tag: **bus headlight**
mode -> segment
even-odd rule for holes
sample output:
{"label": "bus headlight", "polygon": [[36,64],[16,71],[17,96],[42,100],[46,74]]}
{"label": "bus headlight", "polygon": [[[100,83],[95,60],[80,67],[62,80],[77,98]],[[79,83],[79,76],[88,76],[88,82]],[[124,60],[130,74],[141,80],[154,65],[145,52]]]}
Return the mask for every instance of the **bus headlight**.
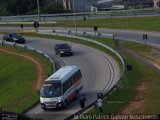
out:
{"label": "bus headlight", "polygon": [[58,102],[58,106],[61,107],[63,103],[62,104],[62,100],[59,99]]}
{"label": "bus headlight", "polygon": [[61,101],[63,100],[58,100],[59,103],[63,102]]}

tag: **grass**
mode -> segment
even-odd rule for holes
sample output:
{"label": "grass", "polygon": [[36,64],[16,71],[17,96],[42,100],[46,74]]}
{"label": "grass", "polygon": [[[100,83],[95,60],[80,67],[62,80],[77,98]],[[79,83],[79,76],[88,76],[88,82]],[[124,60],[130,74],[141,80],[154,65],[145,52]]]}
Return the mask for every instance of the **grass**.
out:
{"label": "grass", "polygon": [[[160,16],[155,16],[153,17],[139,17],[123,18],[113,18],[97,19],[89,19],[85,21],[81,20],[76,20],[76,23],[77,27],[89,27],[93,28],[93,26],[98,26],[98,28],[103,28],[120,29],[126,29],[139,30],[156,31],[160,31],[160,20],[159,22]],[[73,23],[74,23],[74,20],[61,20],[57,21],[56,25],[50,24],[46,24],[40,25],[41,27],[45,26],[49,26],[66,27],[75,27]],[[28,26],[32,26],[30,25],[26,25],[23,27]],[[13,25],[9,25],[11,26],[15,26],[14,23]],[[8,26],[6,25],[1,25],[4,26]],[[100,23],[102,24],[99,24]]]}
{"label": "grass", "polygon": [[[119,111],[122,107],[125,104],[129,101],[134,97],[136,92],[135,91],[136,86],[141,82],[139,81],[141,78],[141,74],[138,73],[141,73],[141,70],[139,69],[140,65],[137,61],[133,59],[128,56],[125,56],[126,61],[133,65],[135,67],[133,68],[137,68],[137,69],[133,69],[133,71],[129,73],[128,71],[127,76],[122,82],[119,89],[119,92],[115,91],[110,94],[110,99],[105,98],[103,102],[103,108],[104,114],[108,114],[115,113],[119,112]],[[99,110],[93,108],[92,110],[87,113],[88,114],[95,114],[99,113]]]}
{"label": "grass", "polygon": [[[77,27],[92,27],[93,29],[93,26],[98,26],[100,28],[104,28],[121,29],[126,29],[141,30],[156,31],[160,31],[160,20],[159,22],[160,17],[158,16],[154,17],[140,17],[124,18],[108,18],[104,19],[88,20],[84,21],[82,20],[76,20]],[[63,21],[63,20],[61,21],[57,21],[57,26],[70,27],[74,27],[73,22],[73,20],[67,20]],[[99,24],[100,23],[102,24]]]}
{"label": "grass", "polygon": [[[37,93],[37,90],[35,89],[37,76],[37,69],[35,65],[32,62],[25,60],[22,58],[18,56],[11,55],[3,52],[0,52],[0,58],[1,56],[0,63],[1,61],[0,68],[0,83],[1,81],[0,88],[0,107],[1,107],[4,109],[2,110],[14,112],[21,113],[30,107],[39,100],[39,97]],[[41,57],[37,55],[31,53],[31,52],[24,53],[30,56],[35,59],[41,63],[44,69],[43,73],[43,78],[46,78],[47,75],[45,75],[51,72],[50,67],[48,63]],[[8,50],[14,51],[18,53],[23,53],[25,52],[21,49],[17,49],[10,47],[7,46],[3,47],[1,45],[1,48]]]}
{"label": "grass", "polygon": [[[145,98],[145,102],[141,109],[136,109],[135,113],[138,114],[159,114],[160,108],[160,99],[158,96],[160,95],[159,92],[159,88],[158,84],[160,83],[160,74],[154,69],[153,69],[148,65],[147,65],[139,60],[135,59],[132,55],[129,55],[124,52],[122,54],[124,57],[127,63],[127,64],[131,64],[133,67],[133,71],[131,72],[127,72],[126,76],[127,76],[122,82],[119,89],[119,92],[115,91],[110,95],[110,99],[105,98],[103,104],[104,114],[116,113],[120,112],[124,105],[125,105],[136,96],[136,87],[142,83],[146,83],[147,87],[147,89],[144,93],[143,97]],[[152,47],[146,46],[142,44],[140,44],[129,42],[125,42],[125,47],[136,52],[137,54],[141,55],[143,54],[144,55],[153,49]],[[88,114],[95,114],[99,113],[99,110],[94,108],[87,113]]]}
{"label": "grass", "polygon": [[[110,95],[110,99],[105,98],[104,103],[104,114],[115,113],[119,112],[123,107],[126,104],[135,97],[136,93],[136,87],[143,82],[146,82],[148,88],[144,95],[145,99],[147,99],[142,109],[138,110],[137,109],[137,113],[145,113],[149,114],[156,113],[158,114],[160,110],[159,111],[160,105],[159,101],[158,95],[159,97],[159,87],[155,85],[159,84],[160,78],[160,74],[149,66],[139,60],[135,59],[133,56],[129,55],[124,52],[121,53],[125,59],[127,63],[127,64],[131,64],[133,67],[133,71],[129,73],[128,71],[126,74],[127,77],[123,80],[119,88],[119,92],[115,91],[111,94]],[[142,55],[146,56],[144,55],[150,52],[153,48],[140,44],[129,42],[125,42],[124,44],[127,48],[132,50],[136,52],[138,54]],[[90,44],[89,42],[86,42],[70,38],[56,36],[44,35],[29,34],[29,35],[37,37],[42,37],[68,41],[75,42],[82,44],[88,45],[92,47],[94,47],[103,51],[106,51],[102,48],[94,44]],[[96,40],[98,40],[112,47],[114,47],[114,45],[113,41],[105,38],[99,38]],[[98,109],[94,109],[94,107],[88,114],[92,114],[99,113]],[[109,51],[105,52],[108,53],[108,52]]]}
{"label": "grass", "polygon": [[108,46],[112,48],[116,49],[116,47],[113,39],[101,37],[89,36],[87,36],[87,38],[95,40],[107,45]]}
{"label": "grass", "polygon": [[[21,110],[25,109],[27,106],[27,104],[31,104],[31,105],[37,100],[38,96],[36,93],[35,89],[34,91],[34,86],[33,82],[36,78],[37,75],[36,68],[33,64],[28,61],[25,61],[19,57],[6,54],[6,53],[1,52],[0,55],[1,58],[0,61],[2,63],[0,66],[1,67],[0,71],[1,75],[0,80],[1,84],[0,85],[0,105],[3,109],[4,110],[17,112],[21,112],[20,108]],[[28,89],[31,88],[33,89]]]}
{"label": "grass", "polygon": [[[136,113],[145,114],[159,114],[160,108],[159,88],[160,80],[160,74],[149,66],[139,60],[136,59],[132,56],[125,53],[122,53],[123,56],[127,62],[127,63],[132,65],[133,67],[133,71],[129,73],[130,72],[127,72],[125,80],[123,81],[122,82],[119,88],[119,92],[115,91],[111,94],[110,95],[110,99],[105,98],[103,105],[104,114],[114,113],[118,113],[123,107],[125,105],[136,96],[136,87],[142,83],[146,83],[148,89],[144,92],[143,97],[145,98],[145,102],[144,103],[143,108],[139,109],[135,111]],[[98,26],[99,28],[103,28],[124,29],[142,30],[155,31],[160,31],[160,24],[159,17],[160,19],[159,15],[158,17],[150,17],[128,18],[118,18],[114,19],[114,18],[95,20],[86,20],[85,22],[81,20],[76,20],[77,27],[89,27]],[[133,50],[133,51],[142,56],[146,58],[148,58],[148,56],[154,57],[152,53],[153,48],[140,44],[129,42],[125,42],[124,44],[126,48]],[[73,20],[66,20],[64,21],[58,21],[57,26],[68,27],[74,27],[73,22]],[[56,39],[67,40],[69,38],[53,36],[52,37],[44,36],[45,35],[39,37],[44,37]],[[108,45],[108,44],[114,47],[114,43],[106,39],[104,40],[99,40],[102,42]],[[99,113],[98,109],[93,108],[92,110],[87,113],[88,114],[95,114]],[[78,40],[76,41],[79,43],[89,45],[89,43],[82,43]],[[76,40],[74,40],[70,39],[72,42]],[[92,47],[95,46],[90,44]],[[36,35],[31,35],[34,36],[38,36]],[[95,47],[98,48],[98,46]]]}
{"label": "grass", "polygon": [[[142,77],[142,82],[146,83],[147,89],[144,94],[144,95],[146,99],[144,104],[146,105],[140,110],[137,110],[139,113],[144,112],[142,113],[159,114],[160,108],[160,98],[158,96],[160,95],[159,92],[159,88],[158,84],[160,83],[160,76],[159,72],[154,70],[154,69],[147,67],[149,68],[145,67],[140,69],[142,69],[142,73],[143,79]],[[129,48],[134,51],[142,57],[154,62],[159,62],[160,57],[158,57],[159,53],[160,53],[160,49],[153,48],[149,46],[141,44],[129,42],[125,42],[125,45],[127,49],[129,45]]]}
{"label": "grass", "polygon": [[[113,18],[97,19],[87,19],[86,21],[80,20],[76,20],[76,23],[77,27],[89,27],[93,28],[93,26],[98,26],[98,28],[103,28],[120,29],[126,29],[139,30],[156,31],[160,31],[160,20],[159,22],[160,16],[154,16],[152,17],[139,17],[123,18]],[[66,27],[75,27],[73,23],[74,23],[74,20],[60,20],[55,24],[48,24],[50,23],[40,25],[41,27],[45,26],[49,26]],[[20,26],[16,24],[11,24],[9,25],[5,24],[3,25],[1,24],[0,26]],[[33,25],[25,24],[24,27],[31,26]],[[100,23],[102,24],[99,24]]]}
{"label": "grass", "polygon": [[[123,107],[126,104],[136,96],[136,87],[142,83],[143,82],[147,83],[148,88],[144,95],[145,99],[147,99],[142,109],[138,110],[137,109],[137,113],[145,113],[152,114],[159,113],[160,104],[158,96],[159,96],[159,87],[155,85],[159,84],[160,78],[160,74],[149,66],[139,60],[135,59],[132,55],[126,54],[124,51],[120,53],[125,59],[127,63],[127,64],[131,64],[133,67],[133,71],[131,72],[127,72],[126,74],[126,78],[124,79],[119,87],[119,92],[115,91],[112,92],[112,94],[110,94],[110,99],[105,98],[104,103],[103,109],[105,110],[104,114],[115,113],[119,112]],[[138,54],[140,53],[141,56],[146,54],[154,48],[140,44],[129,42],[124,42],[124,45],[125,47],[134,51]],[[60,40],[64,40],[68,41],[75,42],[82,44],[88,45],[92,47],[94,47],[103,51],[105,51],[104,49],[96,45],[86,42],[69,38],[56,36],[44,35],[40,35],[32,34],[32,36],[41,37],[51,38]],[[102,38],[88,37],[99,41],[110,46],[110,47],[114,47],[114,43],[113,40],[104,38]],[[93,108],[92,110],[87,113],[88,114],[95,114],[99,113],[98,109]],[[154,57],[153,54],[150,54],[151,57]],[[109,51],[105,52],[108,53],[108,52]]]}
{"label": "grass", "polygon": [[[116,59],[119,64],[119,65],[122,71],[122,65],[119,59],[115,54],[108,50],[95,44],[88,42],[76,39],[64,37],[58,36],[56,36],[52,35],[54,36],[49,35],[37,34],[32,33],[34,34],[25,34],[27,33],[23,34],[24,35],[28,35],[34,37],[39,37],[52,39],[56,40],[55,39],[59,40],[63,40],[77,43],[85,45],[92,47],[93,47],[102,51],[105,52],[105,53],[110,55]],[[111,47],[115,46],[114,45],[113,40],[111,39],[102,38],[88,37],[89,38],[94,39],[101,42],[106,44]],[[115,109],[117,109],[117,106],[115,106]],[[129,92],[128,95],[131,95]],[[122,96],[125,98],[127,97]],[[127,89],[126,87],[125,89]],[[126,93],[125,95],[127,95]]]}
{"label": "grass", "polygon": [[[131,64],[133,67],[133,71],[129,73],[128,71],[126,75],[127,76],[122,82],[119,88],[119,92],[115,91],[111,94],[110,95],[110,99],[105,98],[103,104],[103,108],[104,114],[114,113],[118,113],[122,110],[124,105],[125,105],[137,95],[136,91],[136,87],[142,83],[146,83],[147,89],[143,94],[144,99],[145,97],[145,101],[142,108],[136,110],[135,113],[142,114],[159,114],[160,108],[159,88],[160,80],[160,76],[159,72],[158,72],[139,60],[135,59],[132,55],[129,55],[124,52],[120,53],[122,54],[128,64]],[[156,17],[149,17],[127,18],[115,18],[117,19],[112,18],[96,20],[88,20],[84,21],[82,20],[78,20],[76,21],[77,27],[89,27],[98,26],[99,28],[103,28],[124,29],[142,30],[155,31],[160,31],[160,20],[159,22],[160,17]],[[153,52],[153,48],[140,44],[129,42],[124,42],[124,46],[129,49],[146,58],[147,59],[153,57],[154,59],[155,55],[151,52]],[[101,50],[106,51],[100,48],[100,47],[93,44],[81,42],[79,40],[75,40],[68,38],[63,37],[51,36],[40,35],[39,37],[45,37],[53,39],[64,40],[70,40],[70,41],[79,43],[92,46]],[[67,20],[63,21],[59,21],[57,22],[57,26],[68,27],[74,27],[73,22],[73,20]],[[114,48],[114,44],[113,41],[104,38],[96,39]],[[100,113],[98,109],[93,108],[92,110],[87,113],[88,114],[95,114]],[[37,35],[33,35],[31,36],[36,36],[37,38]],[[106,53],[108,52],[107,50]]]}

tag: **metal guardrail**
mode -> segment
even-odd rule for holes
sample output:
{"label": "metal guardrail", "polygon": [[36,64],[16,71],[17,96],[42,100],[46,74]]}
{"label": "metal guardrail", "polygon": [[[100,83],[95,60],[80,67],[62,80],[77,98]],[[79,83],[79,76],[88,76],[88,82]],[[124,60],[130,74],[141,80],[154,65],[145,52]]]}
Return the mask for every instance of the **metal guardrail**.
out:
{"label": "metal guardrail", "polygon": [[[99,45],[109,50],[115,54],[119,57],[123,65],[122,74],[124,73],[125,69],[125,63],[123,59],[118,52],[113,49],[110,47],[102,43],[95,40],[82,37],[70,35],[64,34],[56,33],[56,31],[60,32],[60,31],[64,33],[68,33],[72,31],[68,31],[62,30],[63,31],[59,30],[54,30],[53,34],[51,31],[49,32],[45,30],[41,30],[43,31],[39,31],[38,33],[43,34],[48,34],[48,33],[52,35],[56,35],[65,37],[69,37],[82,40],[94,43]],[[114,35],[115,34],[108,34],[107,36],[107,34],[104,36],[112,37],[113,39]],[[84,32],[88,34],[88,33],[92,33],[90,32]],[[101,33],[101,36],[103,36],[103,33]],[[89,34],[92,35],[94,34]],[[80,33],[79,31],[78,33]]]}
{"label": "metal guardrail", "polygon": [[[79,19],[83,19],[83,17],[87,17],[87,19],[89,19],[99,17],[103,18],[105,17],[110,18],[111,16],[111,18],[115,16],[116,17],[124,17],[129,16],[134,17],[132,16],[137,16],[144,15],[142,16],[152,15],[150,16],[155,15],[159,15],[160,13],[159,9],[143,9],[139,10],[125,10],[107,11],[103,12],[105,11],[95,12],[84,12],[74,13],[76,14],[72,13],[68,13],[54,14],[41,14],[40,17],[41,21],[57,20],[61,20],[63,17],[64,21],[66,19],[71,19],[69,18],[73,19],[74,15],[76,15],[78,20],[79,17]],[[18,16],[0,16],[0,22],[11,22],[15,21],[18,22],[22,22],[33,21],[38,20],[39,16],[37,15],[20,15]]]}
{"label": "metal guardrail", "polygon": [[[36,50],[36,49],[26,45],[19,44],[8,42],[0,41],[0,45],[3,46],[7,45],[12,46],[15,48],[17,47],[22,48],[23,48],[26,53],[28,51],[26,50],[32,51],[36,54],[42,55],[42,56],[48,60],[51,66],[51,69],[54,74],[55,70],[55,64],[53,60],[45,53],[39,50]],[[23,115],[23,113],[21,114],[12,112],[2,111],[2,108],[0,108],[0,119],[5,120],[12,120],[10,119],[18,120],[29,119]]]}
{"label": "metal guardrail", "polygon": [[0,41],[0,45],[2,46],[7,45],[13,46],[14,48],[18,47],[23,48],[26,53],[28,49],[29,50],[41,55],[47,59],[49,60],[47,61],[49,61],[51,65],[51,69],[54,74],[55,70],[55,64],[53,60],[45,53],[41,51],[26,45],[19,44],[15,43],[9,42]]}
{"label": "metal guardrail", "polygon": [[68,30],[70,31],[62,30],[56,30],[52,29],[54,30],[39,30],[38,33],[45,34],[51,34],[60,35],[65,34],[75,36],[77,33],[77,36],[85,37],[86,36],[98,36],[98,37],[102,36],[110,38],[113,38],[114,36],[114,34],[105,33],[99,32],[83,31],[85,32],[81,31],[76,31],[78,32],[74,31]]}
{"label": "metal guardrail", "polygon": [[[106,45],[100,42],[90,39],[82,37],[75,36],[71,35],[61,34],[49,33],[52,35],[57,35],[67,37],[69,37],[82,40],[94,43],[99,45],[109,50],[118,56],[122,63],[123,67],[122,72],[120,78],[114,86],[108,91],[106,91],[108,92],[104,94],[104,96],[108,96],[113,90],[119,86],[119,82],[123,79],[125,68],[125,64],[123,59],[119,54],[118,52]],[[31,47],[24,45],[13,43],[8,42],[0,41],[0,43],[2,46],[6,44],[7,45],[11,45],[11,46],[24,48],[25,52],[27,49],[35,52],[36,53],[41,54],[51,62],[51,66],[54,73],[54,71],[55,69],[52,68],[56,68],[54,67],[54,63],[53,61],[48,55],[39,50],[37,50]],[[73,118],[86,110],[94,106],[96,102],[96,100],[95,100],[86,107],[83,109],[82,109],[74,114],[66,118],[65,120],[69,120]],[[42,34],[46,34],[49,32],[45,33],[45,32]]]}
{"label": "metal guardrail", "polygon": [[[116,51],[110,47],[100,42],[96,41],[95,40],[82,37],[70,35],[65,34],[61,34],[55,33],[56,29],[55,31],[54,29],[54,33],[49,33],[52,35],[56,35],[60,36],[73,38],[86,41],[93,43],[94,43],[103,47],[109,50],[119,57],[120,61],[121,60],[123,68],[122,67],[122,72],[119,79],[113,87],[103,95],[105,96],[109,96],[109,95],[113,90],[118,89],[118,88],[120,84],[118,84],[122,81],[120,80],[123,80],[125,71],[125,64],[124,60],[117,51]],[[84,108],[80,110],[72,115],[66,118],[65,120],[69,120],[75,118],[73,117],[77,116],[87,110],[92,107],[96,104],[96,100],[94,100],[94,101]],[[47,34],[47,32],[42,33],[44,32],[40,33],[43,34]],[[114,35],[111,36],[114,37]]]}

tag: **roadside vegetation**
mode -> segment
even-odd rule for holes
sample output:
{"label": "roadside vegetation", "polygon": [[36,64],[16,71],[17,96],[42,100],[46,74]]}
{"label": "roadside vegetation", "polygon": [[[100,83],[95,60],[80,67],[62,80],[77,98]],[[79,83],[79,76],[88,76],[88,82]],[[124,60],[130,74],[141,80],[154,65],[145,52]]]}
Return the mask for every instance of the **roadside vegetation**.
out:
{"label": "roadside vegetation", "polygon": [[[2,107],[2,110],[7,111],[21,113],[28,109],[29,108],[38,101],[39,101],[39,97],[37,93],[37,89],[36,87],[38,75],[38,71],[36,65],[29,60],[25,59],[24,58],[17,55],[11,54],[1,51],[0,52],[0,63],[1,61],[0,68],[0,83],[1,81],[0,88],[0,107]],[[43,57],[32,52],[28,51],[25,54],[24,50],[23,50],[19,48],[15,48],[7,46],[0,46],[0,49],[20,54],[31,57],[32,58],[39,62],[43,68],[42,75],[42,79],[45,79],[51,72],[51,68],[48,62]]]}
{"label": "roadside vegetation", "polygon": [[[154,69],[153,67],[141,60],[140,59],[144,57],[148,60],[148,56],[149,57],[155,60],[156,60],[156,53],[152,51],[155,51],[159,53],[160,53],[160,50],[141,44],[134,43],[128,42],[124,42],[124,47],[133,52],[134,50],[134,54],[142,56],[138,59],[134,57],[136,56],[123,50],[121,50],[121,54],[125,59],[126,63],[132,65],[133,69],[134,70],[126,72],[126,76],[119,87],[119,91],[115,91],[111,94],[110,95],[109,99],[105,97],[103,104],[104,114],[116,113],[129,114],[159,114],[160,108],[159,95],[159,86],[156,85],[159,84],[160,79],[160,75],[158,70]],[[94,109],[90,110],[87,114],[91,114],[100,113],[98,109],[92,108]],[[127,108],[128,111],[123,112],[126,107],[130,107],[129,109]],[[139,92],[138,87],[144,87]],[[128,106],[128,102],[130,105],[131,101],[133,104],[132,106]],[[147,53],[149,52],[150,54]],[[159,59],[160,61],[160,56]]]}
{"label": "roadside vegetation", "polygon": [[[89,20],[84,21],[82,20],[76,20],[77,27],[92,27],[93,29],[93,26],[98,26],[99,28],[103,28],[120,29],[126,29],[141,30],[156,31],[160,31],[160,20],[159,22],[160,17],[158,16],[154,16],[156,17],[139,17],[123,18],[107,18],[103,19]],[[74,27],[73,20],[60,20],[62,21],[57,21],[57,26],[70,27]]]}
{"label": "roadside vegetation", "polygon": [[[128,114],[126,112],[126,111],[123,113],[123,111],[128,103],[131,101],[134,105],[128,107],[132,107],[127,112],[137,114],[159,114],[160,109],[160,102],[159,98],[157,99],[159,92],[159,86],[156,85],[159,84],[160,78],[160,72],[152,66],[155,65],[160,66],[160,49],[154,48],[150,46],[133,42],[129,42],[125,41],[124,42],[120,41],[119,46],[120,47],[117,47],[115,41],[112,39],[103,38],[99,37],[88,36],[88,38],[96,40],[105,44],[117,50],[123,57],[126,63],[132,65],[133,71],[129,72],[131,71],[126,72],[125,77],[126,78],[122,81],[117,93],[117,91],[114,91],[109,97],[105,98],[104,103],[104,114],[116,113]],[[88,114],[99,113],[98,107],[97,109],[93,108],[92,110],[87,113]],[[139,103],[139,105],[135,105]],[[126,51],[131,51],[129,52]],[[133,107],[136,106],[135,108]]]}
{"label": "roadside vegetation", "polygon": [[[96,19],[97,20],[93,19],[94,20],[87,19],[86,21],[80,20],[76,20],[76,22],[77,28],[82,27],[89,27],[93,28],[93,26],[98,26],[98,28],[103,28],[120,29],[124,29],[137,30],[154,31],[160,31],[160,16],[155,16],[153,17],[140,17],[122,18],[114,18]],[[42,24],[40,25],[41,27],[45,26],[52,27],[75,27],[74,22],[74,20],[69,20],[65,19],[67,20],[63,20],[55,21],[58,23],[51,24],[46,22],[46,24]],[[16,26],[20,27],[20,25],[18,24],[0,24],[0,26]],[[31,21],[31,24],[24,24],[24,28],[28,26],[32,26],[31,27],[33,26]],[[102,24],[99,24],[100,23]]]}
{"label": "roadside vegetation", "polygon": [[[158,96],[160,95],[159,92],[160,89],[158,84],[160,83],[160,48],[154,48],[150,46],[147,45],[130,42],[125,42],[124,45],[124,47],[132,51],[126,53],[129,54],[133,57],[130,58],[133,58],[139,61],[140,65],[139,67],[140,73],[137,73],[140,75],[140,79],[137,80],[140,81],[140,84],[138,84],[138,88],[139,90],[136,89],[136,93],[137,93],[136,97],[130,102],[134,102],[133,103],[137,100],[137,104],[138,102],[142,103],[137,108],[130,112],[134,113],[145,114],[145,113],[152,114],[159,114],[160,108],[160,99]],[[134,68],[137,70],[134,66],[133,65],[133,70]],[[135,54],[131,53],[133,52],[137,54]],[[130,107],[132,107],[131,105]],[[155,69],[156,68],[158,69]]]}
{"label": "roadside vegetation", "polygon": [[[29,0],[0,0],[1,4],[0,5],[0,16],[17,15],[33,15],[37,14],[37,1]],[[63,5],[61,1],[55,1],[51,0],[53,1],[45,0],[40,0],[39,2],[40,10],[41,14],[51,14],[67,12],[67,11],[63,9]],[[16,10],[15,8],[16,5]]]}
{"label": "roadside vegetation", "polygon": [[[158,72],[153,66],[152,68],[151,64],[146,64],[143,60],[135,58],[136,55],[139,55],[140,57],[150,61],[151,60],[155,62],[159,61],[159,57],[157,61],[157,56],[159,55],[160,51],[159,49],[156,49],[146,45],[142,44],[134,43],[125,41],[120,48],[117,49],[114,42],[112,39],[102,38],[88,37],[97,40],[103,43],[108,45],[113,48],[118,50],[120,53],[124,58],[126,62],[126,64],[128,64],[132,65],[133,69],[132,71],[127,71],[125,75],[125,78],[121,83],[117,91],[112,92],[109,96],[109,100],[108,97],[104,99],[103,105],[103,109],[104,113],[103,114],[117,113],[121,113],[126,114],[123,111],[130,101],[137,101],[141,103],[140,105],[130,111],[130,113],[141,114],[158,114],[160,110],[159,93],[159,86],[156,85],[159,84],[160,78],[159,70]],[[42,37],[54,39],[63,40],[74,42],[90,46],[106,52],[108,55],[108,51],[104,50],[103,48],[88,42],[77,40],[70,38],[56,36],[44,35],[29,34],[29,35],[37,37]],[[85,114],[95,114],[99,113],[99,112],[98,108],[94,108]],[[142,91],[138,91],[137,88],[142,85],[143,85],[144,89]],[[127,51],[132,51],[131,53],[125,52]],[[130,54],[133,52],[135,54]]]}
{"label": "roadside vegetation", "polygon": [[[116,49],[119,50],[120,53],[124,58],[127,64],[131,64],[133,68],[133,70],[129,72],[129,71],[126,72],[126,76],[119,87],[119,91],[115,91],[110,94],[109,99],[105,97],[103,105],[104,114],[115,113],[123,113],[123,112],[130,103],[130,102],[134,102],[134,107],[138,102],[140,103],[136,108],[132,107],[130,111],[130,113],[141,114],[159,114],[160,109],[159,86],[160,76],[159,71],[154,68],[151,64],[156,64],[160,65],[159,61],[160,61],[159,54],[160,56],[160,50],[151,47],[143,44],[139,44],[131,42],[127,42],[125,41],[121,47],[117,49],[113,40],[104,38],[100,38],[88,37],[95,39]],[[95,20],[85,20],[87,21],[80,20],[76,20],[77,27],[90,27],[97,26],[100,28],[124,29],[142,30],[155,31],[160,31],[160,25],[159,16],[155,17],[148,17],[126,18],[115,18],[117,19],[112,18]],[[96,48],[112,55],[113,54],[97,45],[75,39],[64,37],[45,35],[27,34],[23,34],[26,35],[37,37],[41,37],[60,40],[64,40],[78,43],[90,46]],[[70,27],[74,27],[73,22],[73,20],[67,20],[63,21],[57,21],[57,25],[55,26]],[[98,108],[94,108],[86,114],[90,114],[99,113],[99,112]],[[139,86],[144,88],[140,91],[138,90]],[[141,57],[137,57],[137,55],[139,56]],[[117,58],[115,57],[115,59],[119,59]],[[150,64],[147,63],[149,62]]]}

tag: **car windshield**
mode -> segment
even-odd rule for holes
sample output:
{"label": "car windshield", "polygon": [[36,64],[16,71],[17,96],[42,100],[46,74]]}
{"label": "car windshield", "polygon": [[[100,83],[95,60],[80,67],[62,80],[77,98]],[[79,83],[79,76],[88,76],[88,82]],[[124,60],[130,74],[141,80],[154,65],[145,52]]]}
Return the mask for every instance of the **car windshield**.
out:
{"label": "car windshield", "polygon": [[14,33],[11,35],[14,37],[21,37],[21,35]]}
{"label": "car windshield", "polygon": [[68,44],[62,44],[58,46],[60,47],[58,48],[63,49],[70,49],[70,48]]}
{"label": "car windshield", "polygon": [[43,84],[43,85],[40,91],[40,96],[43,97],[48,97],[46,98],[54,97],[58,97],[62,95],[61,84],[59,83],[50,83],[52,84],[48,83],[50,84]]}

